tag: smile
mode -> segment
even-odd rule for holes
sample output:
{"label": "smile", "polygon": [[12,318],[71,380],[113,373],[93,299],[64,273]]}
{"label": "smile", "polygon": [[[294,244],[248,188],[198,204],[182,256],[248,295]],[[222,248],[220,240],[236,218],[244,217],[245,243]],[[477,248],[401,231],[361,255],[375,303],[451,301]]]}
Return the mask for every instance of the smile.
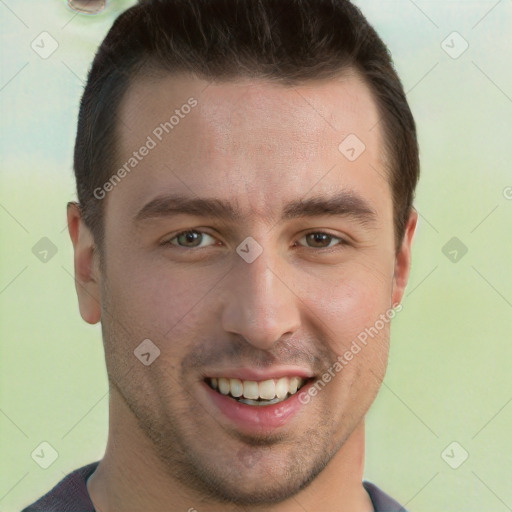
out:
{"label": "smile", "polygon": [[221,394],[232,398],[241,403],[257,406],[265,406],[275,404],[284,401],[288,398],[296,393],[311,379],[307,379],[297,376],[289,376],[276,379],[270,379],[261,381],[243,380],[236,378],[223,377],[217,378],[206,378],[205,381],[211,388],[217,391]]}

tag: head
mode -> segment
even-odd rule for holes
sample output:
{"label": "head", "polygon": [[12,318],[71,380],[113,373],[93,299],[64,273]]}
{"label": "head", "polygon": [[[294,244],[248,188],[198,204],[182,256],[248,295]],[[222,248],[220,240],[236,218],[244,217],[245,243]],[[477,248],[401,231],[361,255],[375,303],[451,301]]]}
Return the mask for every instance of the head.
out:
{"label": "head", "polygon": [[[386,369],[392,308],[400,302],[408,278],[412,237],[417,219],[411,204],[420,168],[414,120],[385,45],[355,6],[343,0],[212,0],[159,0],[141,2],[118,17],[95,56],[81,103],[75,150],[75,167],[79,204],[68,208],[81,315],[91,324],[101,320],[112,399],[121,402],[168,472],[188,486],[218,499],[244,504],[280,502],[308,485],[338,452],[362,420],[375,397]],[[300,408],[289,418],[287,400],[270,410],[283,421],[276,426],[242,424],[221,413],[209,387],[211,377],[234,376],[241,369],[251,369],[253,378],[273,370],[307,375]],[[133,354],[146,339],[145,351],[160,355],[146,366]],[[317,379],[326,384],[310,392]]]}

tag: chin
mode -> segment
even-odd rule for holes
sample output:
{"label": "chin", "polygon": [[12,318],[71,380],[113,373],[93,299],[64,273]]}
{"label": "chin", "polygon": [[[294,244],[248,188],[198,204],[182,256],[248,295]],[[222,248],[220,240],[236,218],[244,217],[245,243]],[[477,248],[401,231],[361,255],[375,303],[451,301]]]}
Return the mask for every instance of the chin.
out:
{"label": "chin", "polygon": [[233,482],[214,483],[214,489],[210,490],[211,497],[219,502],[235,504],[241,506],[268,505],[277,504],[286,500],[295,495],[309,484],[315,477],[303,478],[297,481],[296,478],[291,479],[285,474],[279,483],[274,478],[269,486],[269,477],[267,473],[260,478],[251,482],[246,481],[233,486]]}
{"label": "chin", "polygon": [[[305,488],[318,476],[328,463],[331,457],[323,451],[321,456],[316,460],[306,461],[302,457],[289,459],[284,466],[273,461],[286,461],[288,457],[281,457],[277,452],[267,459],[255,457],[249,463],[253,463],[253,466],[246,467],[242,464],[226,464],[225,471],[221,476],[218,469],[223,467],[218,461],[212,461],[212,464],[195,469],[194,485],[202,494],[206,493],[211,500],[221,503],[231,503],[243,507],[248,506],[277,504],[291,498]],[[192,482],[190,478],[186,481],[189,486]]]}

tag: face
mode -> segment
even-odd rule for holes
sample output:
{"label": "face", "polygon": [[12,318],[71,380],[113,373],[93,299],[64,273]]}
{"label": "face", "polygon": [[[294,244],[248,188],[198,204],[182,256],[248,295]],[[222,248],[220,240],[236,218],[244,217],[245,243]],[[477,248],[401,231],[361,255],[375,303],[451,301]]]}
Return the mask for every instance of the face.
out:
{"label": "face", "polygon": [[[220,500],[244,504],[279,502],[301,490],[321,472],[362,420],[376,394],[386,369],[392,306],[400,301],[408,274],[410,245],[415,219],[410,221],[401,251],[395,253],[391,191],[385,168],[382,134],[374,126],[380,118],[368,88],[352,73],[340,78],[291,87],[251,79],[212,84],[184,76],[139,80],[131,86],[120,107],[118,164],[128,169],[105,193],[105,252],[103,270],[96,283],[101,309],[81,298],[82,315],[91,323],[101,316],[108,372],[119,400],[123,400],[167,471],[186,485]],[[133,352],[146,354],[140,362]]]}

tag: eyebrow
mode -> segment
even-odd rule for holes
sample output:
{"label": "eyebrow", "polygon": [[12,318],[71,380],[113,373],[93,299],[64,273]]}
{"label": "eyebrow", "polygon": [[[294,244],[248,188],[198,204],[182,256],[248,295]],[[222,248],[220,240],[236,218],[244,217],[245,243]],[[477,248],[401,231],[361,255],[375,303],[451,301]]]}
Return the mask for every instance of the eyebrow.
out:
{"label": "eyebrow", "polygon": [[[152,219],[170,217],[181,214],[202,217],[214,218],[223,221],[241,221],[244,217],[238,207],[231,203],[215,198],[194,198],[181,195],[161,195],[150,201],[142,207],[134,217],[134,222],[138,223]],[[329,215],[352,218],[363,225],[370,225],[375,223],[378,216],[374,208],[362,197],[351,191],[344,191],[329,197],[323,196],[316,196],[306,199],[291,201],[284,206],[281,217],[282,220]]]}

